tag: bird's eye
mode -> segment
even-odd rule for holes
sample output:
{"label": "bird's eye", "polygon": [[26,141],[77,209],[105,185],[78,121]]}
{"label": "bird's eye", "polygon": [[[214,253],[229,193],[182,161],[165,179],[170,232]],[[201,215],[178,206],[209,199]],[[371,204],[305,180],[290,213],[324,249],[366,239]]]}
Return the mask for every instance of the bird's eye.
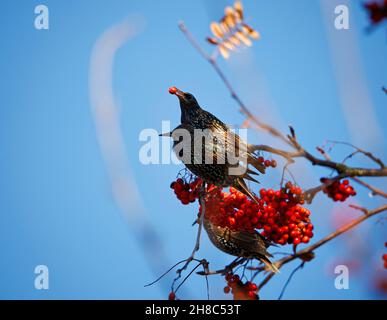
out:
{"label": "bird's eye", "polygon": [[191,100],[192,96],[193,95],[188,94],[185,94],[185,99],[187,100]]}

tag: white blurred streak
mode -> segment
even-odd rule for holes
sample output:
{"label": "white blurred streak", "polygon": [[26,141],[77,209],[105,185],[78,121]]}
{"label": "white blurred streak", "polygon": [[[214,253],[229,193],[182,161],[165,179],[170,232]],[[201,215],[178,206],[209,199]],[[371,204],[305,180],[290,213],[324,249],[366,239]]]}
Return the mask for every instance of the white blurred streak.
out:
{"label": "white blurred streak", "polygon": [[139,218],[143,211],[140,195],[135,182],[132,177],[129,166],[129,161],[125,147],[119,117],[119,111],[115,103],[112,85],[112,73],[115,55],[118,50],[131,38],[138,34],[139,29],[127,20],[110,28],[101,35],[94,46],[91,57],[90,70],[90,98],[96,126],[97,135],[112,185],[112,189],[115,200],[117,204],[130,222]]}
{"label": "white blurred streak", "polygon": [[[162,241],[155,230],[146,217],[140,193],[131,171],[127,152],[120,123],[120,116],[112,86],[114,59],[118,50],[141,31],[143,23],[140,17],[131,17],[123,22],[111,27],[102,34],[96,42],[92,51],[90,64],[89,85],[91,105],[95,123],[97,136],[110,180],[114,199],[133,231],[136,240],[152,269],[153,273],[157,276],[163,272],[169,264],[163,249]],[[167,289],[166,278],[159,282]],[[133,268],[137,273],[137,267],[134,263]],[[145,284],[149,279],[144,279]]]}
{"label": "white blurred streak", "polygon": [[[331,55],[332,63],[337,81],[338,91],[341,104],[347,127],[353,143],[358,146],[374,151],[383,143],[383,136],[368,90],[362,66],[361,56],[357,36],[360,32],[356,29],[354,14],[349,0],[320,0],[322,14],[327,34]],[[349,7],[349,30],[336,30],[334,23],[336,17],[334,10],[337,5],[345,5]],[[359,3],[352,3],[352,5],[360,5]]]}

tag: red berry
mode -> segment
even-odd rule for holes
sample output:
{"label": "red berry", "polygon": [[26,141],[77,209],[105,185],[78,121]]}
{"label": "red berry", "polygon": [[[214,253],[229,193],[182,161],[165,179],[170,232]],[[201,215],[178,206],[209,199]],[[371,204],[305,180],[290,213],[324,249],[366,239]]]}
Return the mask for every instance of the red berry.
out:
{"label": "red berry", "polygon": [[335,201],[339,201],[343,200],[343,195],[339,193],[338,193],[334,195],[334,199]]}
{"label": "red berry", "polygon": [[225,294],[228,294],[230,292],[230,288],[231,287],[227,286],[226,287],[225,286],[223,290]]}
{"label": "red berry", "polygon": [[176,296],[174,292],[170,292],[168,298],[170,300],[175,300],[176,298]]}
{"label": "red berry", "polygon": [[294,238],[293,240],[293,244],[296,245],[300,244],[301,240],[298,238]]}
{"label": "red berry", "polygon": [[172,94],[176,94],[177,92],[177,88],[173,86],[174,87],[170,87],[169,89],[169,93]]}
{"label": "red berry", "polygon": [[256,284],[255,283],[251,283],[250,282],[249,287],[251,291],[256,291],[258,288]]}

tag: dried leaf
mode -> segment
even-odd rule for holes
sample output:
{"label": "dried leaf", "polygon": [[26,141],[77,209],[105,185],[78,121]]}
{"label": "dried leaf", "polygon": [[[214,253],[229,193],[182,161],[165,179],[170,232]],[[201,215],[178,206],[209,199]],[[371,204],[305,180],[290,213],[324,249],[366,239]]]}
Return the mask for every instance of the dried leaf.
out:
{"label": "dried leaf", "polygon": [[224,21],[227,25],[231,29],[235,27],[237,22],[236,21],[234,13],[233,15],[227,15],[224,17]]}
{"label": "dried leaf", "polygon": [[243,20],[243,7],[241,2],[240,1],[236,1],[234,5],[234,6],[236,13],[237,18],[239,21],[239,22]]}
{"label": "dried leaf", "polygon": [[244,32],[250,36],[251,38],[256,39],[256,40],[260,38],[260,34],[255,30],[246,24],[243,24],[242,27]]}
{"label": "dried leaf", "polygon": [[207,42],[209,42],[210,44],[217,45],[218,45],[218,43],[217,39],[209,37],[206,38]]}
{"label": "dried leaf", "polygon": [[260,33],[257,31],[253,29],[251,29],[253,30],[249,33],[250,37],[256,40],[258,40],[260,37]]}
{"label": "dried leaf", "polygon": [[210,25],[210,28],[212,32],[215,36],[219,38],[223,38],[224,36],[224,35],[221,28],[218,23],[214,22],[213,21]]}
{"label": "dried leaf", "polygon": [[236,49],[234,45],[233,44],[230,40],[227,40],[225,41],[221,44],[225,45],[223,46],[229,50],[234,50]]}
{"label": "dried leaf", "polygon": [[241,31],[239,29],[236,33],[236,35],[239,39],[240,40],[247,46],[251,46],[252,44],[251,40]]}
{"label": "dried leaf", "polygon": [[218,47],[220,52],[223,57],[223,58],[228,59],[229,57],[229,53],[228,51],[223,44],[220,44]]}
{"label": "dried leaf", "polygon": [[227,23],[226,22],[225,18],[223,18],[220,23],[221,24],[219,24],[222,30],[224,35],[225,35],[231,32],[231,31]]}
{"label": "dried leaf", "polygon": [[236,14],[235,13],[235,12],[233,8],[229,6],[227,6],[224,11],[225,12],[225,16],[232,15]]}
{"label": "dried leaf", "polygon": [[233,36],[229,37],[229,39],[235,46],[239,46],[241,43],[237,36],[235,35],[231,35]]}

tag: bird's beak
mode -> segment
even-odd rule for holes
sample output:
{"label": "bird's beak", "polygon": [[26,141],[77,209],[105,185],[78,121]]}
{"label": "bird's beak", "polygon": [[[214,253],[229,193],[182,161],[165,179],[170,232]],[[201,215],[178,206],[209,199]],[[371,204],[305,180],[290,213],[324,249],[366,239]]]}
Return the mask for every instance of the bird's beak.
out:
{"label": "bird's beak", "polygon": [[172,132],[167,132],[159,134],[160,137],[171,137],[172,136]]}
{"label": "bird's beak", "polygon": [[178,89],[177,90],[175,94],[179,99],[179,100],[183,99],[181,100],[185,100],[185,93]]}
{"label": "bird's beak", "polygon": [[171,87],[169,90],[170,93],[175,95],[179,98],[180,102],[181,100],[185,100],[185,94],[184,92],[180,90],[175,87]]}

